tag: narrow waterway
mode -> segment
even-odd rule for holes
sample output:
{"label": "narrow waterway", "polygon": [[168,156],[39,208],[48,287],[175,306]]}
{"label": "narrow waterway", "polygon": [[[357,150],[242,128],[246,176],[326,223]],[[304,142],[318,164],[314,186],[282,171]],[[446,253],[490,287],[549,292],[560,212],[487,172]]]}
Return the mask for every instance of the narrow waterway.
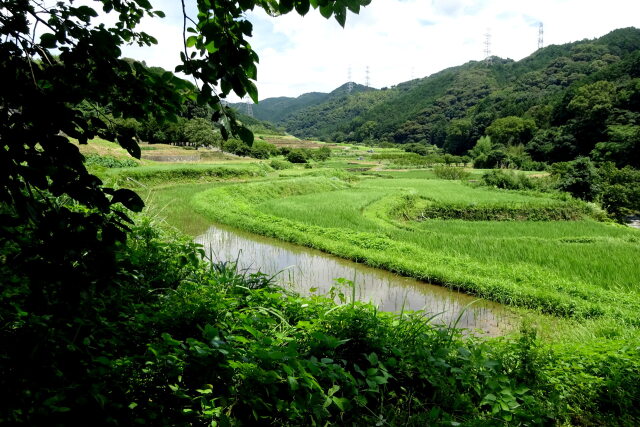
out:
{"label": "narrow waterway", "polygon": [[[221,226],[211,226],[207,232],[197,237],[195,241],[203,245],[209,256],[214,262],[237,261],[240,269],[274,275],[279,283],[287,286],[302,294],[309,295],[312,288],[316,288],[316,294],[326,294],[339,277],[355,282],[356,296],[358,300],[375,303],[382,311],[423,310],[436,316],[432,322],[449,325],[457,324],[458,328],[479,329],[491,335],[498,335],[512,328],[515,323],[515,316],[504,306],[444,288],[336,257],[311,249]],[[351,290],[343,289],[347,298],[351,299]]]}

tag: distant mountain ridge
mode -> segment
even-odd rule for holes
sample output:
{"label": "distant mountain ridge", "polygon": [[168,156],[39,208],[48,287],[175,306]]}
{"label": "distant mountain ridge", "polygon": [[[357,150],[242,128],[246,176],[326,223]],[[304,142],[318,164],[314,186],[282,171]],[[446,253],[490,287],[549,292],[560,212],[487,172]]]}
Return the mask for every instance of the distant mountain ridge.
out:
{"label": "distant mountain ridge", "polygon": [[[302,110],[322,103],[337,96],[343,95],[348,93],[348,82],[328,93],[316,92],[305,93],[297,97],[281,97],[267,98],[261,101],[257,104],[252,104],[252,110],[254,117],[260,120],[265,120],[277,124],[283,124],[289,117]],[[376,90],[359,84],[353,83],[351,94]],[[246,111],[246,107],[244,103],[232,103],[229,105],[242,112]]]}

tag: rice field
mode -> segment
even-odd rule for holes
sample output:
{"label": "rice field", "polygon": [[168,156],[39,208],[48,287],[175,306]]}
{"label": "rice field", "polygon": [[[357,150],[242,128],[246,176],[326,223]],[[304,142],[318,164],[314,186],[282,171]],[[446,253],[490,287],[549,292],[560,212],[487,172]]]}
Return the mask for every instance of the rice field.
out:
{"label": "rice field", "polygon": [[404,193],[410,192],[438,203],[467,203],[471,205],[546,205],[562,207],[567,202],[549,196],[476,188],[454,181],[398,179],[366,179],[356,182],[347,182],[336,177],[301,177],[222,186],[199,192],[192,197],[194,209],[207,218],[258,233],[320,249],[333,254],[420,279],[456,288],[495,301],[567,317],[586,319],[604,317],[615,318],[633,325],[640,324],[639,276],[640,235],[637,231],[587,218],[577,221],[467,221],[444,219],[409,221],[392,214]]}

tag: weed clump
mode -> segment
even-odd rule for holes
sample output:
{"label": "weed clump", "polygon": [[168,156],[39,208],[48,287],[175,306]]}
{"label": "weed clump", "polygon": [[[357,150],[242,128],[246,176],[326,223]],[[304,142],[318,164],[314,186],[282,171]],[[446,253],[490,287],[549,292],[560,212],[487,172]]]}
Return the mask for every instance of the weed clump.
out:
{"label": "weed clump", "polygon": [[89,154],[85,156],[85,164],[88,166],[97,166],[107,168],[118,168],[135,167],[139,166],[138,162],[130,158],[119,159],[113,156],[107,155]]}
{"label": "weed clump", "polygon": [[449,166],[438,165],[433,168],[433,171],[436,176],[441,179],[454,180],[464,180],[468,179],[471,175],[470,173],[461,168]]}

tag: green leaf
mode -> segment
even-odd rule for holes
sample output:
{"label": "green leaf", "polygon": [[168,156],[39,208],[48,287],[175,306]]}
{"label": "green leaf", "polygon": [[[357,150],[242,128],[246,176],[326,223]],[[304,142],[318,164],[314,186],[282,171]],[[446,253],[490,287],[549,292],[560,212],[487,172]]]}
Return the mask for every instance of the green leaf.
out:
{"label": "green leaf", "polygon": [[288,382],[291,389],[292,390],[296,391],[299,387],[298,382],[296,378],[292,376],[288,376],[287,379]]}
{"label": "green leaf", "polygon": [[320,12],[322,16],[328,19],[329,18],[330,18],[333,13],[333,8],[329,5],[325,6],[320,6]]}
{"label": "green leaf", "polygon": [[300,0],[295,4],[295,8],[298,13],[299,14],[303,16],[307,14],[309,10],[310,6],[310,4],[309,0]]}
{"label": "green leaf", "polygon": [[357,14],[360,10],[360,1],[358,0],[346,0],[346,4],[348,9],[353,12]]}
{"label": "green leaf", "polygon": [[114,195],[111,201],[111,204],[120,203],[132,211],[136,212],[140,212],[144,207],[144,203],[138,194],[131,190],[127,189],[120,189],[115,191]]}
{"label": "green leaf", "polygon": [[237,134],[243,142],[250,146],[253,145],[254,137],[254,136],[251,130],[243,126],[240,126],[235,130]]}
{"label": "green leaf", "polygon": [[336,20],[341,26],[342,27],[344,27],[346,22],[346,7],[336,5],[334,9],[334,16]]}
{"label": "green leaf", "polygon": [[349,402],[350,401],[346,398],[342,397],[332,397],[332,399],[334,403],[340,410],[344,412]]}
{"label": "green leaf", "polygon": [[215,46],[215,42],[213,41],[211,41],[205,45],[205,49],[211,54],[212,54],[218,51],[219,49]]}
{"label": "green leaf", "polygon": [[336,385],[333,385],[328,391],[328,396],[333,396],[336,392],[340,390],[340,386]]}
{"label": "green leaf", "polygon": [[189,48],[195,46],[198,39],[198,37],[196,36],[191,36],[187,38],[186,42],[186,46]]}
{"label": "green leaf", "polygon": [[256,105],[259,101],[258,96],[258,92],[257,88],[253,83],[249,83],[246,88],[249,95],[252,100]]}
{"label": "green leaf", "polygon": [[228,140],[229,136],[229,134],[227,128],[223,126],[223,127],[220,128],[221,135],[225,141]]}
{"label": "green leaf", "polygon": [[371,354],[367,356],[367,358],[371,364],[372,365],[374,366],[378,364],[379,361],[377,356],[376,353],[371,353]]}
{"label": "green leaf", "polygon": [[131,134],[122,133],[117,136],[117,141],[122,148],[126,149],[128,153],[136,159],[140,159],[141,151],[139,146]]}
{"label": "green leaf", "polygon": [[45,48],[55,48],[57,44],[55,35],[50,33],[45,33],[41,35],[40,40],[40,45]]}

